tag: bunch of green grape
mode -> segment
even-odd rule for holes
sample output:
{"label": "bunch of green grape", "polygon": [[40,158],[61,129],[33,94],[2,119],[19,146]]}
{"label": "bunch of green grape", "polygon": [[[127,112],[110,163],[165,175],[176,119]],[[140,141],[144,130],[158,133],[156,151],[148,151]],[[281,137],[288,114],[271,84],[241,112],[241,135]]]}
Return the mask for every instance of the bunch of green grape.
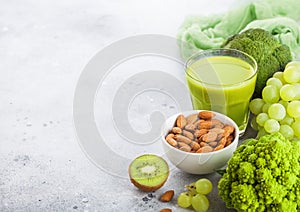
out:
{"label": "bunch of green grape", "polygon": [[187,190],[186,192],[181,193],[178,197],[177,202],[179,206],[183,208],[187,208],[192,207],[195,211],[200,212],[205,212],[208,210],[209,206],[209,201],[206,195],[212,191],[212,186],[213,188],[211,181],[205,178],[201,178],[201,179],[186,186]]}
{"label": "bunch of green grape", "polygon": [[292,61],[286,65],[284,72],[276,72],[272,77],[267,80],[266,85],[262,91],[262,99],[260,98],[253,99],[250,103],[249,107],[251,112],[255,115],[251,122],[252,128],[258,131],[258,138],[266,134],[270,134],[280,131],[286,138],[291,140],[300,138],[300,61]]}

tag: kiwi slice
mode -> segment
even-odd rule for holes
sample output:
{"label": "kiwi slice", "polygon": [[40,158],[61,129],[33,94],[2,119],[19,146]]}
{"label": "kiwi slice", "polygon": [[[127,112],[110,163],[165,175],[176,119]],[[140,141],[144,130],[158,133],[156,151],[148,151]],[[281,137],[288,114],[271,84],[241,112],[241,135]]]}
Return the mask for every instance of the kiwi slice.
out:
{"label": "kiwi slice", "polygon": [[146,154],[138,157],[134,159],[131,163],[129,167],[129,174],[131,182],[138,188],[142,190],[147,192],[154,191],[162,187],[166,181],[169,175],[169,167],[166,161],[162,158],[156,155],[150,154]]}

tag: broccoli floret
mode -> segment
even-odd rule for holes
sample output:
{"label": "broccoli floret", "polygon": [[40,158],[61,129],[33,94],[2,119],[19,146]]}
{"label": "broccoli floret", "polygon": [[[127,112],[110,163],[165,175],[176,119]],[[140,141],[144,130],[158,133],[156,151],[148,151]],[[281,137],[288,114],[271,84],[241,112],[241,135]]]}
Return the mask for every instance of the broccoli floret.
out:
{"label": "broccoli floret", "polygon": [[287,140],[284,136],[279,133],[262,136],[259,140],[253,139],[248,140],[240,145],[234,153],[232,157],[228,162],[225,175],[223,175],[218,184],[219,194],[228,208],[235,208],[238,212],[251,211],[276,211],[280,212],[300,210],[300,143]]}
{"label": "broccoli floret", "polygon": [[258,68],[256,86],[253,97],[261,97],[261,90],[265,87],[267,79],[271,77],[275,72],[279,71],[283,71],[286,64],[292,60],[292,55],[289,47],[280,43],[267,31],[259,28],[249,29],[239,34],[230,37],[221,47],[226,48],[236,49],[244,52],[252,56],[256,60]]}

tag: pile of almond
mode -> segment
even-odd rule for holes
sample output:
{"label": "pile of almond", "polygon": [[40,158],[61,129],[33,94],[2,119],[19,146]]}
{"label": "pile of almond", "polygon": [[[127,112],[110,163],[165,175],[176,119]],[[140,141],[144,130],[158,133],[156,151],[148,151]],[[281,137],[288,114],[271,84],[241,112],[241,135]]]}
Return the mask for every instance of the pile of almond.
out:
{"label": "pile of almond", "polygon": [[226,124],[215,118],[215,114],[210,111],[202,111],[197,114],[193,114],[186,117],[185,118],[182,114],[177,117],[176,122],[174,126],[170,132],[166,135],[166,140],[170,145],[179,149],[183,151],[197,153],[213,152],[214,151],[220,150],[231,144],[234,139],[234,135],[235,127]]}

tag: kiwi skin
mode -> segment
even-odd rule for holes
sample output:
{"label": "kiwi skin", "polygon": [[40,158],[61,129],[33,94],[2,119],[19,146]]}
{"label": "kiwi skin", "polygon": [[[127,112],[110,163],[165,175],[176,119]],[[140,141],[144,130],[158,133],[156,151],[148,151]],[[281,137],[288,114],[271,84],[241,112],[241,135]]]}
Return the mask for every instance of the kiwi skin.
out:
{"label": "kiwi skin", "polygon": [[[154,155],[146,154],[147,155],[142,155],[133,160],[128,169],[128,171],[131,183],[139,189],[145,192],[150,192],[158,190],[160,188],[164,185],[167,180],[169,176],[169,168],[167,162],[162,158],[158,156]],[[167,167],[168,167],[165,179],[158,184],[156,185],[151,186],[138,183],[131,174],[130,168],[133,163],[133,161],[144,156],[155,156],[157,157],[166,163]]]}
{"label": "kiwi skin", "polygon": [[130,181],[138,188],[143,191],[148,192],[152,192],[157,190],[163,186],[167,179],[160,184],[156,186],[148,186],[140,184],[133,179],[131,178],[130,177]]}

